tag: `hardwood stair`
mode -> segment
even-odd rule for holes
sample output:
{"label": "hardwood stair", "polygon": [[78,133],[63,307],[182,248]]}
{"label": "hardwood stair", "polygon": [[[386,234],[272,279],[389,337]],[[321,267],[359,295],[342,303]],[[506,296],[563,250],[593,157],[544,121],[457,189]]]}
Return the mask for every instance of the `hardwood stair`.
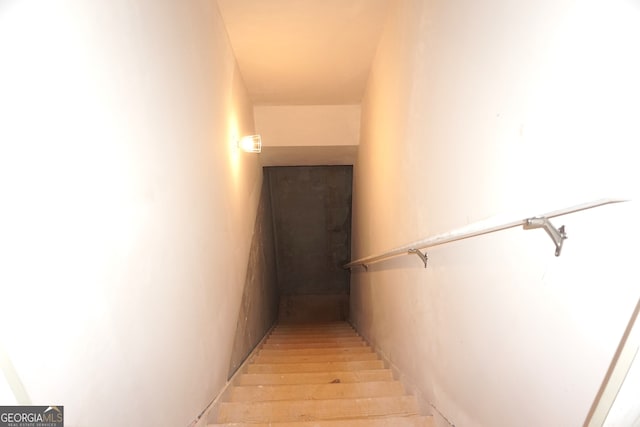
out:
{"label": "hardwood stair", "polygon": [[208,427],[433,427],[432,417],[420,415],[416,398],[407,394],[401,383],[393,379],[392,372],[384,367],[384,363],[347,322],[319,324],[281,324],[275,328],[228,392],[226,400],[219,404],[216,423]]}

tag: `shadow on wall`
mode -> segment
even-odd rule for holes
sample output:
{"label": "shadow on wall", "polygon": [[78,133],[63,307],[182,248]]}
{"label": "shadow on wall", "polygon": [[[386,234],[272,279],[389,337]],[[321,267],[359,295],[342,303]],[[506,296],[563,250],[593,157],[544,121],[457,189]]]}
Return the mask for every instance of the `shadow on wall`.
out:
{"label": "shadow on wall", "polygon": [[309,167],[272,167],[264,169],[264,177],[251,246],[241,306],[239,312],[228,376],[231,377],[277,319],[282,322],[322,322],[347,320],[349,316],[349,300],[350,272],[341,267],[350,260],[352,166],[313,166]]}
{"label": "shadow on wall", "polygon": [[238,316],[236,331],[228,375],[229,379],[278,318],[278,291],[277,282],[274,238],[272,224],[272,213],[269,189],[269,177],[265,174],[261,191],[261,196],[257,212],[250,252],[242,300]]}

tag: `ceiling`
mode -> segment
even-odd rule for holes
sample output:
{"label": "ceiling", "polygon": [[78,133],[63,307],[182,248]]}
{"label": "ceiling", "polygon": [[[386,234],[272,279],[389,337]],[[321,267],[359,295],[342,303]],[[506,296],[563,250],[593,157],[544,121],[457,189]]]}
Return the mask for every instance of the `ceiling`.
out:
{"label": "ceiling", "polygon": [[357,104],[361,101],[369,71],[384,22],[389,0],[218,0],[219,5],[242,76],[254,104],[271,105],[304,105]]}

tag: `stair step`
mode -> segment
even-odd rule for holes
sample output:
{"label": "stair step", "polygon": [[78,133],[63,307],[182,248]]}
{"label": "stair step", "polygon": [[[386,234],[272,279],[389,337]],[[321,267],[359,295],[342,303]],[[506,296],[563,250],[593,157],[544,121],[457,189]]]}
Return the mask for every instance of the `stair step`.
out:
{"label": "stair step", "polygon": [[412,396],[396,396],[392,397],[361,398],[353,399],[301,400],[266,402],[222,402],[219,411],[219,422],[223,423],[230,422],[275,422],[298,421],[309,421],[329,419],[343,419],[347,418],[404,415],[417,415],[418,410],[416,398]]}
{"label": "stair step", "polygon": [[384,363],[380,360],[369,360],[365,361],[343,362],[298,363],[288,364],[250,364],[247,368],[247,373],[303,373],[337,371],[352,371],[363,370],[384,369]]}
{"label": "stair step", "polygon": [[287,332],[294,331],[292,332],[299,331],[323,332],[344,331],[349,331],[354,332],[355,330],[354,328],[348,325],[339,325],[334,326],[318,326],[314,327],[310,326],[300,327],[289,327],[279,326],[274,328],[271,332],[280,332],[282,331]]}
{"label": "stair step", "polygon": [[266,344],[280,344],[311,343],[340,343],[361,342],[365,342],[362,338],[357,336],[345,337],[333,337],[329,336],[325,337],[310,337],[300,336],[298,337],[281,338],[275,337],[277,338],[270,337],[267,339]]}
{"label": "stair step", "polygon": [[374,381],[390,381],[394,379],[391,370],[387,369],[377,369],[375,370],[347,371],[337,371],[313,373],[292,373],[284,374],[280,373],[262,374],[243,374],[238,377],[238,385],[261,385],[296,384],[316,384],[341,383],[371,382]]}
{"label": "stair step", "polygon": [[434,427],[433,418],[429,416],[421,416],[413,415],[411,416],[402,416],[378,418],[355,419],[337,420],[307,421],[274,423],[239,423],[217,424],[209,424],[209,427]]}
{"label": "stair step", "polygon": [[275,329],[271,331],[270,335],[290,335],[294,334],[311,335],[339,334],[358,334],[355,330],[351,328],[343,328],[341,329]]}
{"label": "stair step", "polygon": [[315,329],[338,328],[352,328],[350,324],[346,322],[339,322],[311,323],[281,323],[277,325],[276,329]]}
{"label": "stair step", "polygon": [[301,363],[311,363],[334,362],[348,362],[355,361],[378,360],[377,354],[373,353],[354,353],[350,354],[336,354],[314,355],[278,355],[274,356],[266,355],[257,355],[252,361],[252,363],[259,364]]}
{"label": "stair step", "polygon": [[379,397],[388,396],[404,396],[404,389],[400,381],[379,381],[377,382],[340,383],[293,385],[249,386],[237,386],[232,388],[229,400],[233,402],[262,401],[328,399],[353,398]]}
{"label": "stair step", "polygon": [[271,334],[268,338],[268,340],[286,341],[299,340],[311,341],[342,340],[362,340],[362,337],[354,333],[342,333],[340,334]]}
{"label": "stair step", "polygon": [[357,347],[345,347],[323,348],[311,348],[293,349],[275,350],[262,348],[257,355],[261,356],[293,356],[316,355],[344,354],[369,353],[374,353],[369,346],[359,346]]}
{"label": "stair step", "polygon": [[315,331],[317,332],[309,331],[298,331],[284,332],[274,331],[269,334],[269,338],[290,338],[299,337],[303,338],[305,337],[309,338],[314,337],[360,337],[356,331],[344,331]]}
{"label": "stair step", "polygon": [[270,336],[284,336],[307,335],[311,336],[318,335],[316,336],[331,335],[335,335],[339,336],[343,335],[352,336],[358,336],[357,332],[351,329],[345,329],[343,330],[327,330],[323,331],[319,330],[315,331],[314,330],[282,331],[275,330],[271,332]]}
{"label": "stair step", "polygon": [[310,330],[304,331],[277,331],[275,330],[270,333],[269,337],[280,337],[303,336],[360,336],[357,332],[353,330],[345,330],[323,331],[314,331]]}
{"label": "stair step", "polygon": [[271,343],[267,342],[263,345],[262,349],[296,349],[319,348],[338,348],[345,347],[343,348],[352,347],[368,347],[364,341],[353,341],[351,342],[331,342],[309,343]]}

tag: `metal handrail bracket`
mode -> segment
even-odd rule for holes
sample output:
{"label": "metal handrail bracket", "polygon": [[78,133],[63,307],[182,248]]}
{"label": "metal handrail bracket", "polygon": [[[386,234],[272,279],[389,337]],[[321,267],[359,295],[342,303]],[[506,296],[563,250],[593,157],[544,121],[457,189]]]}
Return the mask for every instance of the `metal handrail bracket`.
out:
{"label": "metal handrail bracket", "polygon": [[370,265],[398,256],[416,254],[423,262],[426,269],[427,266],[427,254],[420,251],[431,247],[512,228],[522,226],[524,230],[543,228],[553,241],[556,248],[555,255],[560,255],[564,241],[567,237],[564,226],[557,228],[550,222],[551,218],[569,214],[605,205],[629,201],[627,199],[607,198],[572,206],[540,215],[530,216],[523,219],[504,221],[488,220],[468,225],[462,228],[425,238],[382,253],[354,260],[344,266],[347,270],[356,266],[363,266],[367,272]]}
{"label": "metal handrail bracket", "polygon": [[423,262],[424,264],[424,268],[427,268],[428,258],[427,254],[425,253],[427,252],[423,253],[418,249],[409,249],[408,253],[417,255]]}
{"label": "metal handrail bracket", "polygon": [[544,228],[547,233],[553,241],[556,247],[555,255],[556,257],[560,256],[561,250],[562,250],[563,242],[567,237],[564,225],[558,229],[545,217],[526,218],[522,228],[526,230],[531,229]]}

